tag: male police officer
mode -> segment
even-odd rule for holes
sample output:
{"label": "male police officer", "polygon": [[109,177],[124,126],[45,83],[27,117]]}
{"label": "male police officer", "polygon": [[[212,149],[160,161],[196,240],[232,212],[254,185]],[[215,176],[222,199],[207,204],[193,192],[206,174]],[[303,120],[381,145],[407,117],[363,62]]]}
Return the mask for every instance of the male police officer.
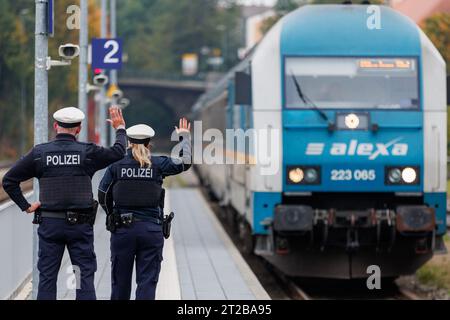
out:
{"label": "male police officer", "polygon": [[[3,188],[20,209],[30,214],[35,212],[35,222],[40,224],[38,231],[39,239],[39,256],[38,267],[40,274],[39,281],[38,300],[55,300],[57,295],[56,289],[57,277],[64,251],[67,246],[71,260],[75,272],[80,271],[76,295],[77,300],[95,300],[94,275],[97,267],[93,243],[93,225],[98,204],[94,201],[92,192],[91,179],[94,173],[123,158],[126,150],[126,138],[125,123],[121,111],[114,106],[110,111],[110,122],[116,130],[116,142],[112,148],[104,148],[91,143],[79,143],[76,138],[81,129],[81,123],[86,116],[78,108],[65,108],[58,111],[54,114],[54,127],[57,133],[56,139],[52,142],[35,146],[31,151],[20,160],[14,166],[5,176],[3,180]],[[34,177],[38,178],[40,190],[39,202],[30,205],[21,192],[20,183]]]}

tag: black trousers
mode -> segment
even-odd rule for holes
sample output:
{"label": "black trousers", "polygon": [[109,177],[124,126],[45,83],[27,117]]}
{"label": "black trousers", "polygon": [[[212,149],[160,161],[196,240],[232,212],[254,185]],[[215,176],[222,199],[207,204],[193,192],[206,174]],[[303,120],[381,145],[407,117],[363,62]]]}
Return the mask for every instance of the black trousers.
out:
{"label": "black trousers", "polygon": [[69,225],[64,219],[44,218],[38,229],[39,243],[39,256],[38,265],[39,275],[38,300],[56,300],[57,296],[57,278],[65,248],[67,247],[71,261],[75,274],[75,279],[80,279],[77,284],[76,295],[76,300],[95,300],[96,298],[94,283],[94,275],[97,270],[97,265],[96,256],[94,250],[94,242],[93,227],[87,224],[73,225]]}
{"label": "black trousers", "polygon": [[133,223],[130,227],[121,228],[111,235],[112,291],[111,300],[129,300],[131,294],[133,267],[136,260],[136,280],[137,284],[136,295],[136,300],[154,300],[161,267],[162,255],[164,240],[161,226],[151,222],[138,221]]}

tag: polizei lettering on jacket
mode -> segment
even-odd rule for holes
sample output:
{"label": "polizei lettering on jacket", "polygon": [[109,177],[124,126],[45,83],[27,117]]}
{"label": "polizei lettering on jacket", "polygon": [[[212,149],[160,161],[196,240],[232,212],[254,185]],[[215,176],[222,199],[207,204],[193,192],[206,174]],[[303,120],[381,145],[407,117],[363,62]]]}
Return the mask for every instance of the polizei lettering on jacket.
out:
{"label": "polizei lettering on jacket", "polygon": [[153,176],[153,169],[149,168],[121,168],[121,178],[152,178]]}
{"label": "polizei lettering on jacket", "polygon": [[80,154],[56,154],[52,155],[47,155],[46,158],[46,165],[49,166],[69,166],[80,165],[81,163],[81,158]]}

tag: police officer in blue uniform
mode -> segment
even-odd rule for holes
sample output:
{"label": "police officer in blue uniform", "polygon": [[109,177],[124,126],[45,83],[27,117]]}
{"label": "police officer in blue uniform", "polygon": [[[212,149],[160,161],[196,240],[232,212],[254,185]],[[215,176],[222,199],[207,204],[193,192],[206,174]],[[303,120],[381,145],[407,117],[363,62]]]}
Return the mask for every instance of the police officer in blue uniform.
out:
{"label": "police officer in blue uniform", "polygon": [[[75,272],[79,271],[76,296],[77,300],[95,300],[94,275],[97,268],[93,242],[93,225],[98,204],[94,201],[92,192],[91,179],[95,172],[123,158],[126,151],[126,138],[125,123],[120,110],[114,107],[110,109],[110,122],[116,130],[116,142],[112,148],[104,148],[91,143],[82,143],[77,141],[77,136],[81,129],[81,123],[86,116],[78,108],[65,108],[58,111],[54,114],[54,127],[57,133],[55,141],[35,146],[30,152],[18,161],[4,177],[3,182],[3,188],[17,205],[28,214],[35,213],[35,219],[34,223],[39,224],[38,232],[39,240],[39,256],[38,265],[39,275],[38,300],[56,300],[57,294],[57,278],[65,248],[66,246]],[[19,183],[36,177],[39,181],[39,202],[30,204],[23,195]]]}
{"label": "police officer in blue uniform", "polygon": [[176,129],[180,139],[180,157],[173,158],[162,156],[151,156],[149,148],[150,142],[155,133],[151,127],[144,125],[138,125],[128,129],[127,134],[130,144],[126,157],[108,168],[99,187],[99,201],[107,214],[107,228],[111,233],[112,291],[111,300],[130,300],[133,267],[136,260],[136,279],[137,285],[136,300],[154,300],[161,265],[164,240],[163,234],[162,189],[163,179],[168,176],[179,174],[189,169],[191,165],[191,154],[190,125],[186,119],[180,119],[180,126]]}

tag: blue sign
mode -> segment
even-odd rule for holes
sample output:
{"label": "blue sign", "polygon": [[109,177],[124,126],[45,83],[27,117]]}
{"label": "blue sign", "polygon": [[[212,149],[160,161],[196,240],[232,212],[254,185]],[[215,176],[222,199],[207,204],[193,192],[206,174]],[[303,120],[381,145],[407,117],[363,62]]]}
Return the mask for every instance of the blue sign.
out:
{"label": "blue sign", "polygon": [[48,4],[47,21],[47,34],[52,37],[54,36],[54,0],[48,0]]}
{"label": "blue sign", "polygon": [[122,68],[122,61],[123,43],[122,39],[118,38],[114,39],[106,39],[96,38],[92,40],[92,68],[95,69],[118,70]]}

